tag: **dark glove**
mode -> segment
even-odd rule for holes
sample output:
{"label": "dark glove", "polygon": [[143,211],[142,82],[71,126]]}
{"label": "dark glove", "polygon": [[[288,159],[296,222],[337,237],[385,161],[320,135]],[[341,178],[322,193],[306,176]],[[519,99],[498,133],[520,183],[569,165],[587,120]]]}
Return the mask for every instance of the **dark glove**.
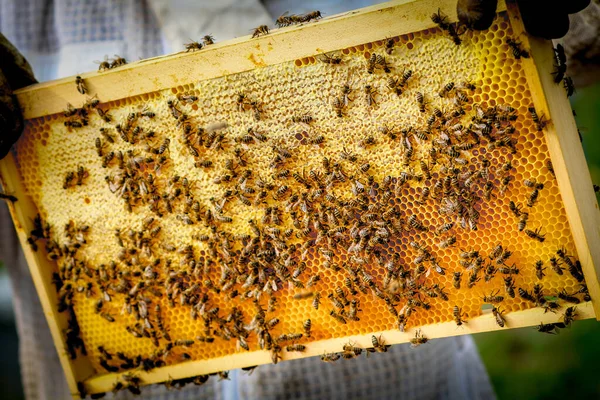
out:
{"label": "dark glove", "polygon": [[[569,19],[568,15],[574,13],[581,11],[589,5],[590,0],[517,0],[525,28],[529,34],[547,39],[553,39],[562,37],[569,31]],[[497,0],[457,0],[457,12],[459,21],[471,29],[480,30],[488,29],[491,25],[496,12]]]}
{"label": "dark glove", "polygon": [[0,33],[0,159],[5,157],[13,144],[17,141],[23,130],[23,121],[21,113],[15,98],[12,94],[12,91],[37,82],[34,77],[33,72],[28,62],[8,40]]}

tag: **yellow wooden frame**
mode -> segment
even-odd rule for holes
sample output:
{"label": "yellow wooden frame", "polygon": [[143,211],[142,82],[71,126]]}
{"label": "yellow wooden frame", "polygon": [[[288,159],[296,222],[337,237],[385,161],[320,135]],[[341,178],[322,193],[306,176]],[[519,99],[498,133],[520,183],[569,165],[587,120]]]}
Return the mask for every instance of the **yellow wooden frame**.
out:
{"label": "yellow wooden frame", "polygon": [[[104,102],[112,101],[275,64],[426,29],[434,27],[429,15],[439,7],[452,20],[456,20],[455,0],[398,0],[334,16],[314,23],[274,30],[269,35],[254,39],[244,37],[216,44],[198,52],[177,54],[139,61],[113,70],[81,74],[91,92]],[[531,50],[532,58],[523,60],[536,109],[552,119],[552,124],[545,130],[549,150],[567,215],[593,303],[589,302],[578,306],[579,319],[600,317],[600,214],[570,106],[563,89],[552,82],[553,52],[550,42],[526,36],[515,4],[500,2],[498,11],[507,10],[516,36]],[[8,204],[73,397],[78,398],[77,382],[83,382],[88,393],[111,391],[120,373],[95,374],[87,358],[70,360],[66,353],[62,330],[66,328],[67,318],[56,310],[57,295],[50,281],[54,267],[41,253],[34,253],[26,242],[36,210],[32,200],[26,196],[13,156],[0,160],[0,177],[4,190],[19,197],[19,202]],[[67,102],[79,106],[83,98],[75,89],[74,77],[29,86],[17,91],[16,96],[26,120],[62,112]],[[145,384],[272,362],[268,351],[251,351],[209,360],[188,362],[138,373]],[[500,329],[490,313],[484,313],[459,329],[451,322],[420,327],[428,338],[445,337]],[[285,359],[301,358],[339,351],[350,340],[363,347],[371,347],[371,334],[312,342],[305,353],[285,353]],[[544,313],[542,309],[531,309],[506,314],[507,328],[517,328],[558,321],[560,315]],[[407,342],[414,336],[414,331],[404,333],[396,330],[381,332],[388,344]]]}

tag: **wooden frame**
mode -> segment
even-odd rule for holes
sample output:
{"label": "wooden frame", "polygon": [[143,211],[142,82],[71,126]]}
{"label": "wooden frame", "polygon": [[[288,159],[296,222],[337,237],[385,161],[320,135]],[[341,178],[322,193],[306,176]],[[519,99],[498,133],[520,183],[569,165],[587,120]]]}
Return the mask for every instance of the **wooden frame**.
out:
{"label": "wooden frame", "polygon": [[[197,81],[245,71],[368,42],[434,27],[430,19],[431,11],[439,9],[456,21],[455,0],[402,0],[382,4],[328,18],[318,22],[273,31],[269,35],[255,39],[246,37],[220,43],[196,53],[182,53],[140,61],[114,70],[82,74],[90,90],[105,102],[136,96]],[[552,123],[546,130],[548,145],[568,218],[593,303],[578,305],[579,319],[600,316],[600,215],[592,189],[592,184],[568,101],[562,88],[552,83],[553,55],[550,42],[527,37],[515,5],[500,1],[499,11],[508,10],[515,33],[526,46],[531,48],[532,58],[523,62],[532,89],[534,105],[539,112],[552,116]],[[85,358],[69,359],[64,348],[62,330],[66,328],[66,317],[56,311],[56,293],[51,284],[51,265],[42,255],[32,251],[26,242],[36,211],[34,204],[25,194],[13,156],[9,156],[0,162],[0,175],[4,189],[19,198],[18,202],[10,205],[10,210],[53,336],[69,386],[74,397],[78,396],[77,382],[84,381],[88,393],[110,391],[120,374],[114,373],[93,376],[91,364]],[[78,106],[83,97],[76,91],[73,77],[35,85],[17,91],[16,95],[26,120],[61,112],[67,102]],[[252,351],[204,361],[190,362],[138,373],[143,382],[157,382],[272,362],[268,351]],[[421,327],[428,338],[442,337],[496,330],[494,318],[488,313],[471,320],[460,330],[451,322]],[[313,342],[306,353],[287,354],[286,359],[308,357],[341,350],[344,343],[351,340],[364,347],[370,347],[371,334]],[[558,321],[560,316],[536,308],[506,314],[507,325],[514,328]],[[382,332],[388,344],[407,342],[415,335],[413,331],[405,333],[394,330]]]}

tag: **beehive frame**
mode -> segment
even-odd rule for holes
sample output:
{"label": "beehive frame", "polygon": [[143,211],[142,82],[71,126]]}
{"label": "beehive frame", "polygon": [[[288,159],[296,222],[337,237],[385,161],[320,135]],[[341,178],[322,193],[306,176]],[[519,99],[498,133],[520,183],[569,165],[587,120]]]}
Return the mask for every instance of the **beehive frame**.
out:
{"label": "beehive frame", "polygon": [[[302,26],[282,29],[256,39],[242,38],[218,44],[199,53],[180,54],[141,61],[109,72],[82,74],[90,90],[105,103],[187,84],[294,60],[298,60],[360,44],[379,41],[387,37],[402,35],[435,27],[429,17],[438,7],[455,21],[455,1],[397,1],[363,9]],[[588,171],[568,102],[562,88],[552,82],[553,57],[550,43],[524,35],[517,9],[510,2],[507,7],[501,2],[499,12],[507,8],[513,32],[531,52],[533,58],[522,60],[536,110],[549,116],[553,123],[545,130],[547,143],[571,230],[593,302],[577,306],[579,318],[591,318],[598,315],[600,292],[597,269],[600,265],[599,215]],[[65,372],[74,397],[78,396],[77,382],[84,382],[88,393],[111,391],[119,373],[94,375],[94,369],[85,357],[69,360],[64,349],[62,330],[66,325],[66,318],[56,309],[57,295],[51,283],[52,266],[41,253],[32,252],[26,242],[32,219],[37,213],[34,203],[27,197],[12,154],[0,163],[2,182],[6,191],[17,196],[20,201],[10,205],[13,218]],[[209,360],[187,362],[138,373],[145,384],[272,362],[270,355],[266,350],[239,353]],[[66,103],[79,104],[82,98],[75,91],[72,77],[22,89],[16,93],[26,120],[61,113]],[[499,329],[489,313],[472,319],[459,331],[453,322],[421,326],[427,337],[434,338]],[[305,353],[286,353],[285,360],[337,351],[350,339],[362,347],[371,347],[371,333],[312,342]],[[555,322],[561,317],[534,307],[528,310],[511,312],[506,315],[507,325],[512,328]],[[394,330],[381,332],[389,344],[406,342],[415,335],[412,329],[405,333]]]}

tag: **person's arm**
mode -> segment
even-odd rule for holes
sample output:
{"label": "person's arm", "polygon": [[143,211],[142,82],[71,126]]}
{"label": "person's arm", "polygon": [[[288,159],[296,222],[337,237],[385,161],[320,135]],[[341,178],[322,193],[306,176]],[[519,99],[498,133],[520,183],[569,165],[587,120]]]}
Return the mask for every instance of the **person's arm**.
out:
{"label": "person's arm", "polygon": [[0,159],[5,157],[13,143],[19,138],[23,128],[23,122],[21,113],[12,92],[15,90],[36,82],[31,68],[28,62],[10,42],[0,32]]}

